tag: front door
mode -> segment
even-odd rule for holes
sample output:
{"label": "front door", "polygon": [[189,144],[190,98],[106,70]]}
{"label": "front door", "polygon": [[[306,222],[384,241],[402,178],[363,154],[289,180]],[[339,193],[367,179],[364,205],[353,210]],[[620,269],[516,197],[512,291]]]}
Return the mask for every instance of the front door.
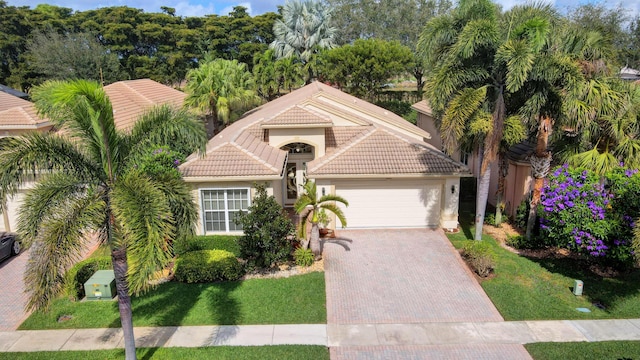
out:
{"label": "front door", "polygon": [[306,163],[312,160],[312,157],[307,156],[298,158],[292,158],[290,155],[287,165],[285,178],[283,182],[284,204],[289,206],[294,204],[300,193],[306,180]]}

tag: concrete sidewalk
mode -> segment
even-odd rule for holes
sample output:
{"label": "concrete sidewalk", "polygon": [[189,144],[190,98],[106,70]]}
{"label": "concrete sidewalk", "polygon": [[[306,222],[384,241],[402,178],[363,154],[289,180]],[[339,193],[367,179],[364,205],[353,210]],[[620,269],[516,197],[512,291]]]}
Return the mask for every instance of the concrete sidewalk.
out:
{"label": "concrete sidewalk", "polygon": [[[356,351],[384,346],[410,345],[420,349],[434,350],[432,347],[457,345],[468,347],[470,352],[487,347],[505,347],[509,345],[539,342],[589,342],[619,340],[640,340],[640,319],[621,319],[617,320],[569,320],[547,321],[483,322],[449,323],[372,324],[325,325],[321,324],[221,326],[139,327],[135,329],[137,347],[196,347],[237,345],[242,346],[263,346],[288,344],[317,345]],[[112,349],[122,347],[122,331],[118,328],[104,329],[85,329],[18,331],[0,331],[0,352],[15,352]]]}

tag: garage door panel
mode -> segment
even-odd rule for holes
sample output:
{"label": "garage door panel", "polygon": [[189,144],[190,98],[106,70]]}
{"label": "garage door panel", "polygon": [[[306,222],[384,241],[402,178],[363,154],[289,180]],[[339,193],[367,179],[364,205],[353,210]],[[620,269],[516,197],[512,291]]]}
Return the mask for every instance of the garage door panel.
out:
{"label": "garage door panel", "polygon": [[336,193],[349,201],[349,207],[341,206],[347,219],[348,228],[395,227],[435,227],[439,226],[441,184],[436,183],[393,181],[381,181],[379,182],[363,182],[359,184],[354,182],[341,182],[335,184]]}

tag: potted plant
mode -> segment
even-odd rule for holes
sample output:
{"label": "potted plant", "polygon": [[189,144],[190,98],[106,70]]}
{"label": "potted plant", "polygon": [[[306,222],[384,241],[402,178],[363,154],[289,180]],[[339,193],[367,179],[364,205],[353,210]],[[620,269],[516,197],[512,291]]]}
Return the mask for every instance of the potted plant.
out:
{"label": "potted plant", "polygon": [[331,221],[328,215],[323,208],[318,213],[318,223],[320,236],[324,237],[328,234],[329,230],[327,227],[328,225]]}

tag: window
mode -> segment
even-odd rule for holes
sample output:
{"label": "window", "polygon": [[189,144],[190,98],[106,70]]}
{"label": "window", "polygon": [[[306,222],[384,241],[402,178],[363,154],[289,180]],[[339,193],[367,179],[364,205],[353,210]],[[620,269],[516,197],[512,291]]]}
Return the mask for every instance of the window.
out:
{"label": "window", "polygon": [[242,231],[242,226],[234,222],[236,215],[241,211],[248,211],[249,203],[249,189],[218,189],[214,190],[201,190],[204,232],[219,232]]}

